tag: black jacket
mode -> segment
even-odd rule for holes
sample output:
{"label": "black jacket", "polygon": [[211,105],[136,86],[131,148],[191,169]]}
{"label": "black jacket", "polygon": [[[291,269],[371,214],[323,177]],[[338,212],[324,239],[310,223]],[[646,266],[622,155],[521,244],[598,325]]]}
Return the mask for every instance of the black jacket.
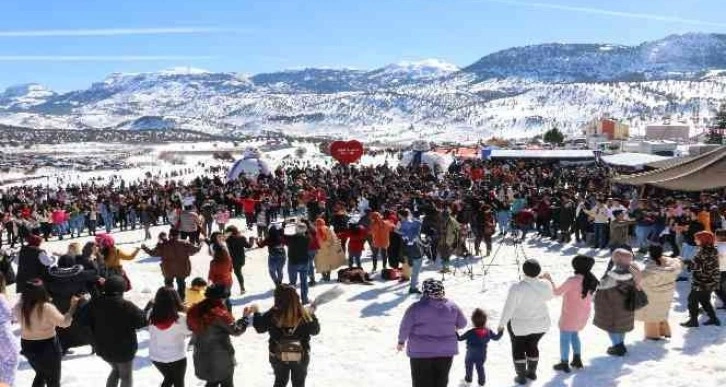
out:
{"label": "black jacket", "polygon": [[295,234],[297,235],[287,236],[285,238],[285,243],[288,247],[288,252],[287,252],[289,261],[288,264],[299,265],[308,263],[308,249],[310,242],[310,238],[306,235]]}
{"label": "black jacket", "polygon": [[[270,353],[275,353],[276,348],[279,341],[284,335],[283,328],[277,327],[272,320],[272,310],[263,314],[255,313],[253,320],[253,326],[258,333],[263,333],[268,332],[270,337],[269,340],[269,349]],[[310,337],[319,334],[320,330],[320,325],[315,315],[311,315],[311,320],[306,322],[301,323],[290,337],[300,341],[307,353],[310,351]],[[294,327],[287,327],[286,328],[291,329]]]}
{"label": "black jacket", "polygon": [[246,254],[245,256],[245,249],[252,248],[252,244],[248,241],[246,237],[242,235],[231,235],[227,238],[226,242],[230,255],[234,264],[243,266],[245,263]]}
{"label": "black jacket", "polygon": [[42,250],[38,247],[24,246],[19,250],[18,261],[18,268],[16,278],[16,293],[23,293],[26,287],[27,281],[37,278],[43,279],[47,273],[47,268],[40,261],[39,257]]}
{"label": "black jacket", "polygon": [[121,295],[105,295],[91,301],[82,312],[83,320],[87,322],[93,333],[97,354],[107,362],[116,363],[128,362],[133,360],[138,348],[136,330],[146,327],[147,323],[142,310],[131,302],[123,299]]}

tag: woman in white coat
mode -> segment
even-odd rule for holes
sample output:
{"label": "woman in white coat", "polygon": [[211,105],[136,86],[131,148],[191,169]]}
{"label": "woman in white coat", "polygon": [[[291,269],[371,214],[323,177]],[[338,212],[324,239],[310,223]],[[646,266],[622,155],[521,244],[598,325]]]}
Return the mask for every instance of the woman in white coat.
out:
{"label": "woman in white coat", "polygon": [[649,250],[650,259],[642,272],[642,281],[641,285],[648,298],[648,304],[635,312],[635,319],[644,322],[645,339],[654,340],[659,340],[663,338],[670,338],[671,332],[668,322],[668,317],[674,295],[676,280],[683,267],[681,260],[663,256],[663,248],[659,245],[650,245]]}
{"label": "woman in white coat", "polygon": [[[515,382],[519,384],[526,384],[528,380],[536,380],[536,373],[539,357],[538,342],[549,329],[551,324],[548,308],[546,302],[553,298],[553,289],[551,282],[538,278],[541,272],[541,267],[535,259],[528,259],[523,265],[524,279],[510,288],[500,322],[500,329],[507,327],[512,343],[512,353],[516,374]],[[542,278],[547,278],[550,274],[545,274]]]}

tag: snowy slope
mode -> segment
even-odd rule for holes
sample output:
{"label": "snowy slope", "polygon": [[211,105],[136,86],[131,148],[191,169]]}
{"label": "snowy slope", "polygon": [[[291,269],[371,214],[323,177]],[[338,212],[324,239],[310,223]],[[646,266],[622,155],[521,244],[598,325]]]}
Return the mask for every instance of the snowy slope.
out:
{"label": "snowy slope", "polygon": [[697,117],[707,123],[726,96],[726,35],[708,34],[685,34],[631,47],[602,44],[547,44],[509,49],[494,53],[463,69],[436,59],[394,64],[370,71],[347,69],[305,69],[259,74],[250,76],[232,73],[210,73],[205,70],[182,67],[154,73],[114,74],[86,89],[58,95],[40,90],[8,91],[6,99],[0,98],[0,123],[35,128],[144,128],[155,126],[201,130],[216,134],[246,134],[269,130],[306,135],[376,134],[365,138],[397,141],[412,136],[404,130],[412,124],[417,128],[416,136],[462,141],[491,136],[519,137],[537,134],[556,125],[568,133],[578,133],[584,123],[603,115],[610,115],[636,127],[668,118],[674,121],[687,121]]}

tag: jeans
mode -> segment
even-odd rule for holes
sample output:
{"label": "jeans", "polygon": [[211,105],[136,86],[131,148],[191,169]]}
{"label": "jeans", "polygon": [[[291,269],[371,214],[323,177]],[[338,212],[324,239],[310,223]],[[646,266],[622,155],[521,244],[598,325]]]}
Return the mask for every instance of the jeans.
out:
{"label": "jeans", "polygon": [[408,258],[408,263],[411,268],[410,291],[416,289],[418,284],[420,271],[421,271],[423,261],[422,256],[418,258]]}
{"label": "jeans", "polygon": [[501,233],[505,233],[509,231],[511,218],[511,214],[510,211],[506,210],[507,211],[498,211],[496,214],[497,222]]}
{"label": "jeans", "polygon": [[573,351],[574,355],[581,355],[581,344],[578,332],[574,331],[560,331],[560,346],[561,360],[565,362],[569,360],[570,348],[571,346]]}
{"label": "jeans", "polygon": [[355,265],[356,267],[361,268],[361,257],[362,253],[360,252],[355,253],[351,252],[349,252],[349,256],[348,261],[350,269],[351,268]]}
{"label": "jeans", "polygon": [[615,346],[620,344],[624,344],[625,334],[625,333],[608,332],[609,337],[613,346]]}
{"label": "jeans", "polygon": [[187,365],[187,360],[185,358],[175,362],[167,363],[153,362],[154,366],[160,371],[164,378],[160,387],[184,387],[184,381]]}
{"label": "jeans", "polygon": [[292,381],[292,387],[304,387],[309,363],[309,355],[305,354],[301,362],[297,363],[285,363],[273,357],[270,357],[270,362],[274,372],[275,378],[273,387],[283,387],[287,386],[288,382]]}
{"label": "jeans", "polygon": [[283,270],[285,263],[286,258],[285,258],[284,254],[271,254],[268,258],[268,270],[271,278],[276,285],[281,284],[283,280]]}
{"label": "jeans", "polygon": [[484,368],[484,358],[479,358],[467,355],[465,361],[465,380],[467,383],[471,383],[473,379],[473,371],[475,367],[477,374],[477,381],[479,386],[485,385],[486,380]]}
{"label": "jeans", "polygon": [[166,287],[172,287],[174,281],[176,282],[177,292],[183,302],[185,298],[186,283],[185,285],[185,278],[181,277],[169,277],[164,279],[164,283]]}
{"label": "jeans", "polygon": [[59,343],[57,337],[45,340],[28,340],[22,339],[21,342],[22,353],[27,359],[36,374],[31,387],[60,387],[61,373],[61,356],[62,351]]}
{"label": "jeans", "polygon": [[413,387],[446,387],[448,384],[450,370],[452,363],[452,357],[441,357],[437,358],[411,358],[410,362],[412,382]]}
{"label": "jeans", "polygon": [[106,233],[110,233],[111,232],[113,227],[114,227],[112,214],[109,212],[105,212],[100,214],[103,221],[105,229],[106,229]]}
{"label": "jeans", "polygon": [[593,223],[594,234],[594,238],[595,248],[604,249],[607,245],[607,223]]}
{"label": "jeans", "polygon": [[308,274],[308,263],[301,264],[288,264],[288,272],[290,285],[296,286],[299,275],[300,283],[301,300],[303,304],[308,303],[308,280],[307,282]]}
{"label": "jeans", "polygon": [[107,379],[106,387],[132,387],[133,383],[132,375],[133,367],[133,361],[122,363],[108,363],[113,368]]}
{"label": "jeans", "polygon": [[653,230],[653,226],[635,226],[636,244],[637,248],[646,248],[648,245],[649,238]]}

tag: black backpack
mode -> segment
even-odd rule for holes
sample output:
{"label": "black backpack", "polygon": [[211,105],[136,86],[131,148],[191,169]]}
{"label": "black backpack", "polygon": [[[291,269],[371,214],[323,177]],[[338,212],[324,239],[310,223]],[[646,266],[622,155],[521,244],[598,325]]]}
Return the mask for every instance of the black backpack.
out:
{"label": "black backpack", "polygon": [[275,353],[276,358],[284,363],[289,363],[289,364],[302,362],[305,352],[301,339],[293,337],[300,323],[297,325],[290,329],[283,329],[283,336],[278,340]]}

